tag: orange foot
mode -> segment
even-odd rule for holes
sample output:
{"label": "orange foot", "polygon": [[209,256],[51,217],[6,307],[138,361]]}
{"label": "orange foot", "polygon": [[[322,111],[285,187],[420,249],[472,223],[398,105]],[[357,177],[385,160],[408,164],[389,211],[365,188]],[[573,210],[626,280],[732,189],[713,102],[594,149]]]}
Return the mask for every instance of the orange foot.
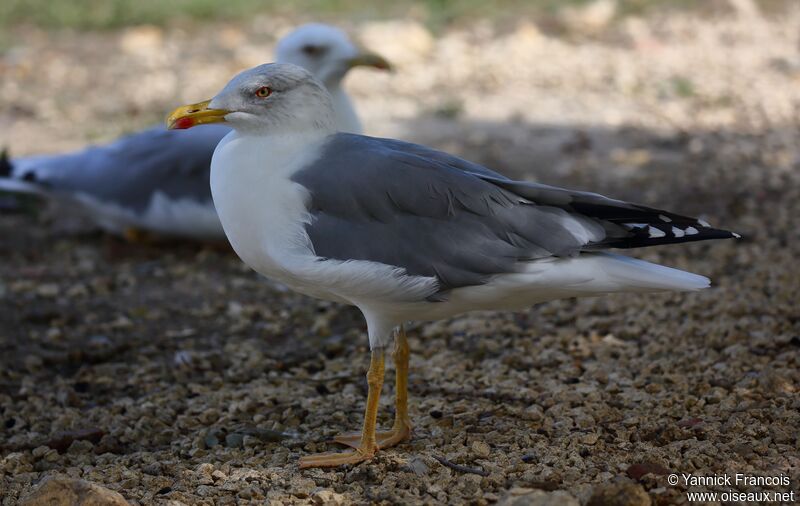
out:
{"label": "orange foot", "polygon": [[351,451],[340,453],[323,453],[306,457],[302,457],[299,461],[299,465],[300,469],[319,467],[334,467],[349,464],[357,464],[364,461],[370,460],[376,454],[377,447],[370,449],[363,449],[356,447],[355,451]]}
{"label": "orange foot", "polygon": [[[396,445],[409,439],[411,435],[411,427],[407,424],[403,424],[388,431],[377,431],[376,436],[378,449],[385,449]],[[354,448],[358,449],[360,445],[362,437],[360,433],[353,432],[338,435],[334,437],[333,441]]]}

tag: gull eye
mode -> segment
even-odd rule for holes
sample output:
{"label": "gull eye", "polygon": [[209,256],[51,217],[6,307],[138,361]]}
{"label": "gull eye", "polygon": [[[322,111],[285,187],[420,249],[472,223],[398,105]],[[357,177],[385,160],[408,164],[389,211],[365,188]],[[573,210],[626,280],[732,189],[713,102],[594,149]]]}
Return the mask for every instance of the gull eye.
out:
{"label": "gull eye", "polygon": [[314,57],[320,56],[322,54],[327,50],[324,46],[312,45],[306,45],[301,48],[302,52],[309,56]]}
{"label": "gull eye", "polygon": [[271,95],[272,93],[272,89],[266,86],[264,86],[259,88],[255,91],[255,95],[260,98],[265,98]]}

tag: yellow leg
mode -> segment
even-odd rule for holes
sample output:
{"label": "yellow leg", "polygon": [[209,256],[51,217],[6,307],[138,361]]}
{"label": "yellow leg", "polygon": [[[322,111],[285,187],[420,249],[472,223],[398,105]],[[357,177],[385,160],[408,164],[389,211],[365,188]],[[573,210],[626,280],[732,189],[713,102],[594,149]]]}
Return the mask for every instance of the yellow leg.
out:
{"label": "yellow leg", "polygon": [[339,453],[326,453],[300,458],[299,468],[322,467],[332,467],[347,464],[355,464],[372,458],[378,450],[376,439],[376,428],[378,405],[384,377],[385,355],[383,349],[372,351],[370,368],[367,374],[368,388],[368,394],[362,431],[359,442],[354,451]]}
{"label": "yellow leg", "polygon": [[[408,371],[410,350],[405,332],[401,325],[395,340],[395,349],[393,354],[396,370],[396,411],[394,423],[391,430],[377,432],[376,437],[378,448],[383,449],[396,445],[410,438],[412,426],[408,413]],[[359,448],[360,436],[357,432],[335,436],[334,441],[355,448]]]}
{"label": "yellow leg", "polygon": [[142,229],[134,227],[128,227],[123,231],[123,235],[126,240],[131,243],[137,244],[141,244],[145,245],[154,243],[155,239],[152,234]]}

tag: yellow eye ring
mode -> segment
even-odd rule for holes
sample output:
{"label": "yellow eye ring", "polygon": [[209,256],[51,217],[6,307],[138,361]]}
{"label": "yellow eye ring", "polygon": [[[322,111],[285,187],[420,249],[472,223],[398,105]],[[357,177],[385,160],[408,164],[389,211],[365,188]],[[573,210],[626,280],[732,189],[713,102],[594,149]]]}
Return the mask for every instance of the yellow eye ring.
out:
{"label": "yellow eye ring", "polygon": [[271,95],[273,91],[268,87],[264,86],[259,88],[255,91],[255,95],[260,98],[265,98]]}

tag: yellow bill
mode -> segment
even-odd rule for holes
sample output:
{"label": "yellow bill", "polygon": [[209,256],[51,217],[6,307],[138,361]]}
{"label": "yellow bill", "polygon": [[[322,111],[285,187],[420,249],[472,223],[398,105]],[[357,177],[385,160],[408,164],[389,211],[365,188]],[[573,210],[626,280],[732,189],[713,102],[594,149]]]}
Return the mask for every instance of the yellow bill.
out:
{"label": "yellow bill", "polygon": [[177,108],[167,117],[166,124],[168,129],[186,129],[203,124],[225,122],[225,116],[231,112],[223,109],[208,109],[209,100],[199,103],[182,106]]}
{"label": "yellow bill", "polygon": [[392,66],[388,60],[378,54],[369,52],[363,52],[348,61],[349,69],[358,66],[367,66],[382,70],[392,70]]}

